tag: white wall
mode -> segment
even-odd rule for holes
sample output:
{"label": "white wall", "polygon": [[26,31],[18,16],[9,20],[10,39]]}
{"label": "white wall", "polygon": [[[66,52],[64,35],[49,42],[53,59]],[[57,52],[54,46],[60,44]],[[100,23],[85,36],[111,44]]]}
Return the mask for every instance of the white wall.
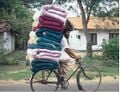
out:
{"label": "white wall", "polygon": [[14,42],[15,44],[14,40],[15,40],[13,36],[10,32],[4,32],[3,36],[4,34],[4,49],[7,49],[9,53],[10,52],[13,51],[15,48],[14,44],[15,46]]}
{"label": "white wall", "polygon": [[[81,32],[74,30],[76,31],[72,31],[70,34],[70,36],[69,40],[70,46],[72,49],[79,50],[86,50],[86,39],[84,34],[83,31],[79,31]],[[80,39],[79,39],[75,36],[80,35]]]}
{"label": "white wall", "polygon": [[97,30],[99,31],[90,32],[93,33],[97,33],[97,45],[93,45],[92,48],[94,50],[101,50],[102,49],[101,45],[103,41],[103,39],[109,40],[109,32],[107,31]]}
{"label": "white wall", "polygon": [[[69,42],[70,40],[69,44],[70,42],[70,46],[72,49],[79,50],[86,50],[86,39],[83,31],[79,31],[75,30],[76,31],[72,31],[70,34]],[[90,33],[97,33],[97,45],[93,45],[92,48],[94,50],[99,50],[103,47],[101,47],[101,42],[102,44],[103,39],[109,40],[109,32],[107,31],[97,30],[99,31],[94,31]],[[76,35],[80,35],[80,39],[77,38]]]}

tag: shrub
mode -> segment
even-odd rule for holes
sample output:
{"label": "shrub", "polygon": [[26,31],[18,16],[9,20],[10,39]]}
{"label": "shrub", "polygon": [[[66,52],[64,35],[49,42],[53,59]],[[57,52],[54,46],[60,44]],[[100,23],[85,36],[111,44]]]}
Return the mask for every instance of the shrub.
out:
{"label": "shrub", "polygon": [[18,59],[17,61],[16,57],[11,58],[11,57],[8,56],[7,51],[8,50],[2,49],[0,51],[0,65],[15,65],[19,64]]}
{"label": "shrub", "polygon": [[104,40],[102,44],[103,56],[105,59],[109,59],[114,61],[114,63],[118,63],[119,61],[119,39],[118,38],[114,38],[108,41],[106,41]]}

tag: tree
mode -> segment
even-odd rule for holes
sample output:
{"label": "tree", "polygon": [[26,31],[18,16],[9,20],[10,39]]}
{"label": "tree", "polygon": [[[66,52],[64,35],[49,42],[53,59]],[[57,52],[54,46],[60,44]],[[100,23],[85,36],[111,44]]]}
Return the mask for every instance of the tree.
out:
{"label": "tree", "polygon": [[[107,9],[109,10],[105,11],[106,9],[103,11],[102,10],[108,5],[110,7],[114,5],[114,2],[117,2],[118,4],[119,0],[77,0],[79,7],[79,8],[81,12],[82,22],[84,34],[85,34],[87,43],[86,44],[87,48],[86,46],[87,50],[87,56],[91,58],[92,56],[92,49],[91,36],[89,32],[88,28],[87,24],[88,26],[89,20],[91,15],[97,16],[101,16],[101,17],[110,15],[112,16],[116,16],[120,15],[118,13],[118,9],[119,11],[118,7],[114,7],[110,9],[112,10]],[[33,3],[37,4],[39,3],[40,5],[45,4],[52,3],[52,0],[39,0],[41,1],[37,0],[28,0],[32,3],[35,2]],[[72,0],[56,0],[56,3],[60,4],[64,4],[62,3],[69,1],[74,1]],[[101,5],[102,3],[103,7],[101,7]],[[30,4],[28,1],[28,5]],[[21,0],[23,1],[25,0]],[[36,2],[38,3],[35,3]]]}
{"label": "tree", "polygon": [[[87,25],[89,21],[90,17],[90,15],[92,14],[92,10],[94,15],[96,11],[95,9],[97,9],[97,7],[100,7],[100,3],[104,6],[107,2],[108,4],[111,8],[110,4],[111,6],[111,2],[116,2],[117,1],[118,3],[118,0],[77,0],[81,13],[82,21],[83,29],[86,36],[87,44],[87,56],[91,58],[92,56],[92,50],[91,35],[90,36],[89,31]],[[112,11],[107,11],[106,15],[107,13],[110,14],[108,13]],[[99,14],[98,15],[101,13],[98,11]],[[114,12],[113,10],[112,13]],[[115,13],[114,15],[116,15]]]}
{"label": "tree", "polygon": [[38,8],[42,6],[43,5],[48,4],[52,4],[52,0],[21,0],[24,6],[26,6],[28,8]]}
{"label": "tree", "polygon": [[17,39],[16,39],[19,46],[18,49],[19,47],[26,48],[26,45],[25,44],[27,41],[29,31],[31,31],[32,25],[31,26],[32,20],[32,12],[23,6],[19,0],[0,0],[0,5],[1,3],[0,10],[1,10],[0,15],[0,21],[6,20],[9,21],[12,27],[12,32],[13,30],[16,34],[17,33],[19,34],[15,36],[17,36]]}
{"label": "tree", "polygon": [[99,7],[93,8],[93,11],[95,12],[91,13],[95,16],[102,17],[119,17],[119,0],[102,0],[102,1],[99,5]]}
{"label": "tree", "polygon": [[[110,15],[110,14],[114,16],[116,15],[116,16],[120,15],[118,13],[119,8],[118,10],[118,7],[114,7],[110,9],[112,10],[107,9],[109,10],[105,11],[103,8],[104,8],[108,5],[106,5],[107,3],[110,8],[112,3],[113,6],[115,1],[116,2],[117,2],[118,5],[119,0],[77,0],[77,2],[79,6],[79,8],[81,12],[82,22],[84,34],[85,34],[87,42],[86,44],[87,48],[86,46],[87,52],[87,56],[91,58],[92,56],[92,49],[91,36],[89,32],[88,28],[87,24],[88,26],[89,20],[91,15],[95,16],[99,16],[101,17]],[[58,3],[61,4],[64,2],[69,1],[67,0],[57,0]],[[104,11],[101,12],[102,8],[104,10]],[[104,14],[103,15],[103,16],[100,15]],[[100,6],[102,5],[103,7]],[[68,0],[70,1],[72,0]],[[113,11],[114,10],[116,11]]]}
{"label": "tree", "polygon": [[99,5],[97,4],[99,4],[101,0],[77,0],[81,13],[82,20],[83,30],[86,37],[86,41],[87,43],[86,44],[87,48],[86,46],[87,50],[87,56],[91,58],[92,56],[92,47],[91,36],[88,29],[88,25],[87,27],[89,21],[92,10],[94,8],[97,6]]}

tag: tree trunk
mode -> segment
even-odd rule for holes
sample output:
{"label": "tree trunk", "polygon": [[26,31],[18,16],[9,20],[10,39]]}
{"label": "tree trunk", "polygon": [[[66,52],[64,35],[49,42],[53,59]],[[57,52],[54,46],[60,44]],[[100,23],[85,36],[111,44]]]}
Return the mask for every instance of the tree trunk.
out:
{"label": "tree trunk", "polygon": [[29,32],[25,32],[25,36],[24,45],[24,50],[28,49],[27,48],[28,41],[29,37]]}
{"label": "tree trunk", "polygon": [[91,36],[87,27],[87,24],[85,22],[83,25],[83,29],[86,39],[86,50],[87,48],[86,52],[86,56],[90,58],[92,58],[92,47]]}
{"label": "tree trunk", "polygon": [[86,43],[87,47],[86,46],[87,49],[87,57],[92,58],[92,48],[91,39],[91,35],[88,33],[89,36],[86,36],[87,41],[87,45]]}
{"label": "tree trunk", "polygon": [[77,1],[79,5],[79,7],[81,11],[82,21],[83,29],[86,39],[86,47],[87,51],[86,49],[87,58],[88,57],[92,58],[92,49],[91,38],[91,34],[90,36],[89,31],[87,25],[89,21],[90,15],[90,14],[89,12],[87,19],[85,13],[81,0],[77,0]]}

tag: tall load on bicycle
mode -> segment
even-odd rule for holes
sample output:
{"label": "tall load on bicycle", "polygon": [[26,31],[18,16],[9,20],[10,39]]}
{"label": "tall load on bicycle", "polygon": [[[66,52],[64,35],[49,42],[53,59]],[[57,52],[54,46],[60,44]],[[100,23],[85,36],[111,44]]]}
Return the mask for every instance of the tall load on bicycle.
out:
{"label": "tall load on bicycle", "polygon": [[61,53],[61,41],[63,37],[64,24],[66,19],[67,14],[66,13],[63,9],[57,6],[53,5],[44,5],[41,9],[41,11],[37,13],[39,13],[39,14],[38,18],[33,19],[38,22],[36,24],[36,25],[30,33],[29,36],[28,45],[27,54],[27,58],[30,62],[32,67],[31,68],[32,71],[35,72],[40,71],[38,70],[49,69],[57,69],[59,66],[59,60]]}

